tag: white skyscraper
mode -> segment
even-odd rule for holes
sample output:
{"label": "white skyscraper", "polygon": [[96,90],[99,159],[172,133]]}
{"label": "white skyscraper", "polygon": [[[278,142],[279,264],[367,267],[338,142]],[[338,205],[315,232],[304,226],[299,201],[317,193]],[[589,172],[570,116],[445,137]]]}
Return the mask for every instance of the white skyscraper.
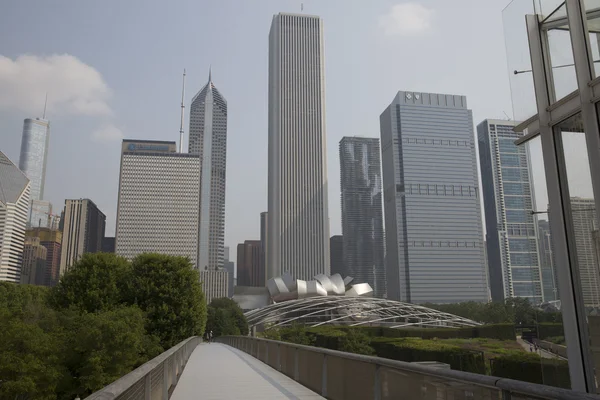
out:
{"label": "white skyscraper", "polygon": [[18,283],[20,281],[25,234],[30,191],[30,180],[0,151],[0,281],[6,281]]}
{"label": "white skyscraper", "polygon": [[209,72],[209,82],[193,97],[190,110],[189,146],[188,153],[200,156],[200,208],[198,242],[198,266],[201,270],[207,267],[212,270],[224,266],[224,235],[225,213],[226,165],[227,123],[227,102],[216,88]]}
{"label": "white skyscraper", "polygon": [[323,24],[320,18],[315,16],[279,13],[273,17],[269,40],[269,105],[268,160],[268,254],[267,279],[287,271],[299,279],[308,280],[319,274],[329,274],[329,230],[326,155],[323,35]]}
{"label": "white skyscraper", "polygon": [[200,169],[198,156],[185,153],[176,153],[176,142],[154,141],[123,140],[117,216],[116,241],[115,253],[130,259],[142,253],[150,252],[189,257],[193,265],[197,265]]}

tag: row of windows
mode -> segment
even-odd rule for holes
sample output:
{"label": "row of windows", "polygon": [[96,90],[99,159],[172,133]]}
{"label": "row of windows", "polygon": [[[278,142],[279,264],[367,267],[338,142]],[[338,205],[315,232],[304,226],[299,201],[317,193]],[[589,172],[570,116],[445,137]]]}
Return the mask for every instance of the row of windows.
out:
{"label": "row of windows", "polygon": [[476,248],[483,247],[481,242],[476,242],[454,241],[408,241],[407,244],[408,247],[452,247],[459,248],[457,247],[470,248]]}
{"label": "row of windows", "polygon": [[[437,139],[415,138],[404,138],[401,142],[408,144],[416,144],[435,145],[439,145],[461,147],[471,147],[471,142],[464,140],[443,140]],[[396,142],[396,139],[393,140]]]}
{"label": "row of windows", "polygon": [[467,185],[454,185],[432,184],[410,184],[404,185],[396,184],[396,192],[404,192],[407,194],[430,195],[443,196],[449,196],[478,197],[478,192],[476,187]]}

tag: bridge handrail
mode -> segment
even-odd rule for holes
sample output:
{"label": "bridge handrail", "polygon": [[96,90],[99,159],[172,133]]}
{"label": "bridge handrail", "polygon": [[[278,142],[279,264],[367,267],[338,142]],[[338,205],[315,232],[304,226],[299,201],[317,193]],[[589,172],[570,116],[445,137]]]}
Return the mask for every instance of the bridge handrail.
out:
{"label": "bridge handrail", "polygon": [[178,377],[181,373],[188,359],[192,352],[201,341],[201,337],[193,336],[183,341],[149,361],[100,390],[88,396],[85,400],[109,400],[125,398],[130,399],[158,399],[167,400],[169,395],[169,391],[177,382]]}
{"label": "bridge handrail", "polygon": [[[413,378],[422,377],[437,379],[448,385],[448,390],[456,391],[455,383],[464,384],[465,391],[472,393],[465,396],[474,398],[472,390],[481,390],[496,398],[508,399],[512,397],[521,399],[552,400],[600,400],[600,396],[539,384],[460,371],[432,367],[401,361],[372,356],[350,353],[328,349],[260,338],[239,336],[224,336],[216,340],[243,351],[263,361],[269,365],[327,398],[334,399],[347,397],[348,393],[341,396],[336,396],[340,389],[328,384],[327,359],[331,358],[330,362],[349,361],[370,364],[375,377],[371,378],[373,398],[380,399],[382,382],[381,367],[399,372],[416,374]],[[294,352],[293,368],[287,359],[282,362],[282,348],[290,349]],[[300,365],[299,350],[313,356],[303,356],[306,365]],[[315,364],[314,355],[322,355],[319,362]],[[313,359],[312,365],[308,366],[308,359]],[[393,386],[394,382],[390,381],[387,386]],[[286,349],[284,357],[288,354]]]}

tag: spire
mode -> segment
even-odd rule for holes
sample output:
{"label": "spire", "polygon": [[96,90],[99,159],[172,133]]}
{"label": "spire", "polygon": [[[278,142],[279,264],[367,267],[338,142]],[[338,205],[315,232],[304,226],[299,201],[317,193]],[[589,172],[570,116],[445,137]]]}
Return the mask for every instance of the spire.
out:
{"label": "spire", "polygon": [[48,93],[46,92],[44,108],[43,115],[42,119],[45,119],[47,105]]}
{"label": "spire", "polygon": [[212,82],[212,76],[211,69],[212,71],[212,67],[210,64],[209,69],[209,83]]}
{"label": "spire", "polygon": [[181,105],[181,114],[180,131],[179,152],[183,154],[183,140],[184,132],[183,128],[184,120],[184,113],[185,107],[184,103],[185,89],[185,81],[186,71],[184,67],[183,74],[182,94]]}

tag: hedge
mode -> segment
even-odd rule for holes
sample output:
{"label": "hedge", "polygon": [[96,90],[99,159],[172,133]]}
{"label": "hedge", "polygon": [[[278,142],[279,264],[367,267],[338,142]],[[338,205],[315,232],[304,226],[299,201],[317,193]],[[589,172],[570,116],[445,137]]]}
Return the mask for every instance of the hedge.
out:
{"label": "hedge", "polygon": [[524,353],[502,356],[490,360],[491,374],[494,376],[547,385],[569,389],[571,386],[569,373],[568,362],[563,360],[551,359],[544,359],[535,354]]}
{"label": "hedge", "polygon": [[537,327],[538,334],[538,338],[542,340],[547,339],[545,338],[560,336],[564,336],[563,323],[540,323]]}
{"label": "hedge", "polygon": [[397,360],[409,362],[430,361],[436,361],[449,364],[452,369],[482,374],[486,373],[484,357],[482,352],[467,350],[455,345],[443,344],[443,343],[415,338],[390,339],[382,338],[375,338],[371,340],[371,347],[374,349],[377,356]]}
{"label": "hedge", "polygon": [[516,334],[514,324],[495,324],[493,325],[485,325],[473,327],[457,328],[400,328],[378,327],[346,327],[340,329],[359,329],[369,336],[374,337],[400,338],[409,337],[419,337],[425,339],[431,339],[436,338],[441,339],[462,338],[466,339],[475,338],[486,338],[502,340],[516,340]]}

